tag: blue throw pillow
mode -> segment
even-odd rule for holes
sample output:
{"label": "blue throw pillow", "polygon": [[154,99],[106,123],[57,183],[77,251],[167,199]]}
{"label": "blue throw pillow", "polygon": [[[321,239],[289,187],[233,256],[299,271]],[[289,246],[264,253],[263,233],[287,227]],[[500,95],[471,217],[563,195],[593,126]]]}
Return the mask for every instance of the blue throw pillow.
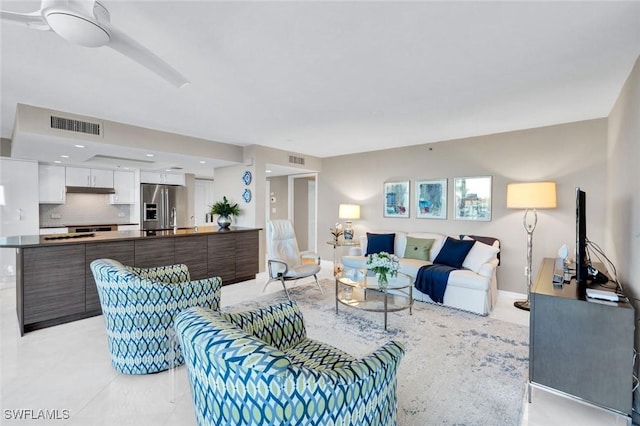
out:
{"label": "blue throw pillow", "polygon": [[375,253],[386,252],[390,254],[394,254],[394,247],[395,233],[385,234],[381,234],[367,233],[367,249],[366,254],[367,256]]}
{"label": "blue throw pillow", "polygon": [[448,237],[447,238],[443,246],[433,262],[437,264],[442,264],[457,268],[462,268],[462,265],[467,255],[475,243],[475,240],[458,240]]}

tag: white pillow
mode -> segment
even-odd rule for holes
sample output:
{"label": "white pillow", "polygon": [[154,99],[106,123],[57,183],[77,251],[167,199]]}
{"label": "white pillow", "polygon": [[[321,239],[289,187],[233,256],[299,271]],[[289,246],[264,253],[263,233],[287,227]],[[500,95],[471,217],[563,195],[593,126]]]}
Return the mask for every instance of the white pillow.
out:
{"label": "white pillow", "polygon": [[462,265],[463,267],[475,272],[478,273],[483,264],[495,258],[500,248],[488,245],[479,241],[475,241],[475,242],[465,259]]}

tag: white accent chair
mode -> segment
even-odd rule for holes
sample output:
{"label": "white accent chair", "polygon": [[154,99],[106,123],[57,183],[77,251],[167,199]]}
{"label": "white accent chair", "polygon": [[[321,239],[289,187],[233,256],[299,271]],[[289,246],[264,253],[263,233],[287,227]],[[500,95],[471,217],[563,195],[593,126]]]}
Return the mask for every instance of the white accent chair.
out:
{"label": "white accent chair", "polygon": [[299,279],[313,276],[318,287],[323,294],[324,292],[317,279],[317,273],[321,270],[320,263],[320,258],[318,254],[308,251],[304,252],[300,252],[298,246],[294,229],[290,220],[273,220],[267,222],[267,231],[266,235],[269,279],[265,285],[263,292],[272,281],[280,281],[288,298],[291,299],[284,281],[296,281]]}

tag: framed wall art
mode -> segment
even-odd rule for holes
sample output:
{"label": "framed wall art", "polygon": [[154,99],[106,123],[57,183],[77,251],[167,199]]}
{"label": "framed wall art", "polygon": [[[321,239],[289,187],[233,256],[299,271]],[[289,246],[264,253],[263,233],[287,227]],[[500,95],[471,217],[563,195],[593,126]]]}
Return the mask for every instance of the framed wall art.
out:
{"label": "framed wall art", "polygon": [[384,217],[401,218],[409,218],[409,181],[400,181],[396,182],[384,182]]}
{"label": "framed wall art", "polygon": [[454,179],[454,193],[455,197],[454,212],[454,219],[459,220],[491,221],[491,208],[492,176],[481,176],[479,177],[458,177]]}
{"label": "framed wall art", "polygon": [[426,180],[419,180],[415,182],[415,205],[417,218],[438,219],[447,219],[447,178],[442,179]]}

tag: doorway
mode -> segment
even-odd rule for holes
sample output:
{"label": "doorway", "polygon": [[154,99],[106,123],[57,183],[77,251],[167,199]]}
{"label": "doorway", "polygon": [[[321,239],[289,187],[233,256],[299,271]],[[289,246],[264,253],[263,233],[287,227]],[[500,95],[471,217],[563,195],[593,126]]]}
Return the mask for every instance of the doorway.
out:
{"label": "doorway", "polygon": [[317,252],[317,173],[309,173],[311,174],[293,175],[289,175],[289,219],[292,221],[300,250]]}
{"label": "doorway", "polygon": [[288,167],[280,167],[272,165],[267,165],[270,172],[267,178],[266,187],[267,196],[265,200],[265,221],[280,219],[287,219],[292,222],[300,250],[317,251],[317,172],[309,172]]}

